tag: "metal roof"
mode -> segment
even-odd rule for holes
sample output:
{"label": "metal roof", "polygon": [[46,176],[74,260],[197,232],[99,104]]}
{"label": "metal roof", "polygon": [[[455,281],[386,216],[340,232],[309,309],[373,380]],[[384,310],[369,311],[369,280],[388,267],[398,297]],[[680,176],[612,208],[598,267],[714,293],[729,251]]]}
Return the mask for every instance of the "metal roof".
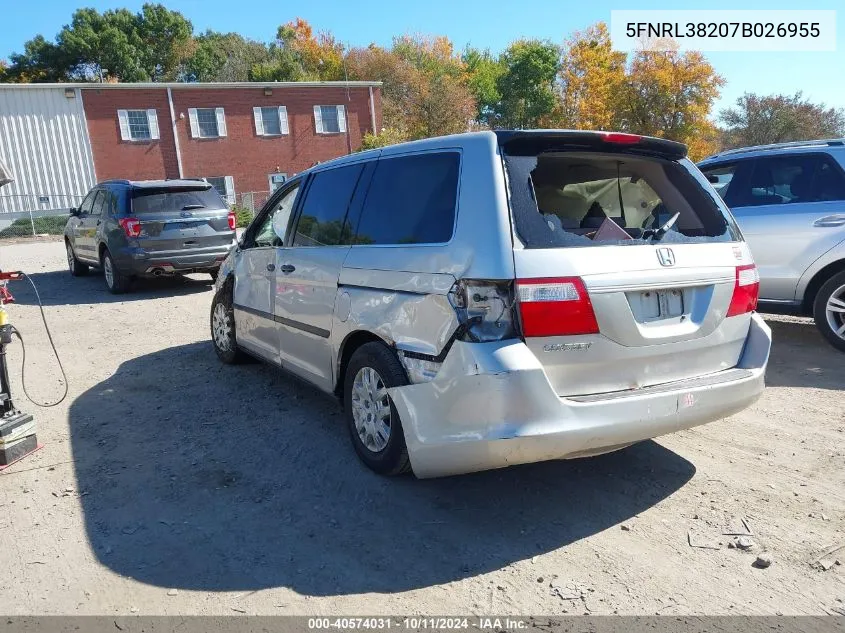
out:
{"label": "metal roof", "polygon": [[92,83],[88,82],[68,83],[0,83],[0,90],[8,90],[23,89],[27,90],[46,89],[80,89],[87,90],[94,89],[98,90],[123,89],[192,89],[283,88],[325,88],[336,87],[340,88],[353,87],[380,87],[383,83],[379,81],[305,81],[301,82],[166,82],[156,83],[152,82],[140,83]]}

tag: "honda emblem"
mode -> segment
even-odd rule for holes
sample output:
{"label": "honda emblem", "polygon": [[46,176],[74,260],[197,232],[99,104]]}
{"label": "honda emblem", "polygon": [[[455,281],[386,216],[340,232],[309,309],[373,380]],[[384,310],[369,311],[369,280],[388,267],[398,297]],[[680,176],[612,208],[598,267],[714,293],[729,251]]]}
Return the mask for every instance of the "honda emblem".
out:
{"label": "honda emblem", "polygon": [[676,262],[674,254],[671,248],[666,247],[662,247],[657,250],[657,256],[659,261],[662,266],[667,267],[673,266]]}

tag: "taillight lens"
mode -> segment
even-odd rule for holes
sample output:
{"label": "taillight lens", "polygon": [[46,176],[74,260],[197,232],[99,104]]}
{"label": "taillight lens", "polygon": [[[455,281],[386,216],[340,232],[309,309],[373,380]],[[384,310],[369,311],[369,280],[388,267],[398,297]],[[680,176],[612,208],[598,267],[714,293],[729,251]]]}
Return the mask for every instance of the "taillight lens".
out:
{"label": "taillight lens", "polygon": [[592,334],[600,333],[598,325],[590,298],[582,279],[578,277],[565,277],[563,278],[538,278],[517,280],[517,291],[523,336],[528,337],[541,337]]}
{"label": "taillight lens", "polygon": [[136,238],[140,236],[141,232],[141,222],[136,218],[119,218],[119,223],[127,237]]}
{"label": "taillight lens", "polygon": [[237,224],[237,218],[235,212],[229,210],[228,217],[228,225],[231,230],[236,230]]}
{"label": "taillight lens", "polygon": [[759,296],[759,284],[760,278],[756,265],[750,265],[738,266],[736,269],[736,279],[732,299],[727,314],[728,317],[739,315],[754,311],[756,309]]}

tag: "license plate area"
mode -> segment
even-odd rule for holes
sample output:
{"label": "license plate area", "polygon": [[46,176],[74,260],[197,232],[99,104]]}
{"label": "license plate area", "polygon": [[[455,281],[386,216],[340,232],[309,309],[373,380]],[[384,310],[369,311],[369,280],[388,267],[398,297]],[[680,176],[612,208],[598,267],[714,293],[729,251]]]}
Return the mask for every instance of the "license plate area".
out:
{"label": "license plate area", "polygon": [[636,320],[641,323],[645,323],[682,316],[685,312],[684,292],[679,289],[667,289],[665,290],[651,290],[629,293],[629,301]]}

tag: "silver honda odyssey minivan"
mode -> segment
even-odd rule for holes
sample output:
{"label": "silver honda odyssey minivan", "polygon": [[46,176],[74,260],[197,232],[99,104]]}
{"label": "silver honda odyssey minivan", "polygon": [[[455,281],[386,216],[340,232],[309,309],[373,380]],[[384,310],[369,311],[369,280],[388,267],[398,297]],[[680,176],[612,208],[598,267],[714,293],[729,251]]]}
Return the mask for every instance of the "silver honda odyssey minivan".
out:
{"label": "silver honda odyssey minivan", "polygon": [[751,254],[727,208],[677,142],[620,133],[542,130],[485,132],[433,138],[355,154],[319,165],[290,180],[268,201],[220,268],[210,318],[213,345],[222,362],[235,363],[248,354],[279,366],[341,399],[353,446],[364,463],[378,473],[393,474],[411,470],[419,477],[444,476],[543,460],[591,456],[730,415],[752,404],[762,392],[771,343],[770,330],[755,311],[760,281]]}

